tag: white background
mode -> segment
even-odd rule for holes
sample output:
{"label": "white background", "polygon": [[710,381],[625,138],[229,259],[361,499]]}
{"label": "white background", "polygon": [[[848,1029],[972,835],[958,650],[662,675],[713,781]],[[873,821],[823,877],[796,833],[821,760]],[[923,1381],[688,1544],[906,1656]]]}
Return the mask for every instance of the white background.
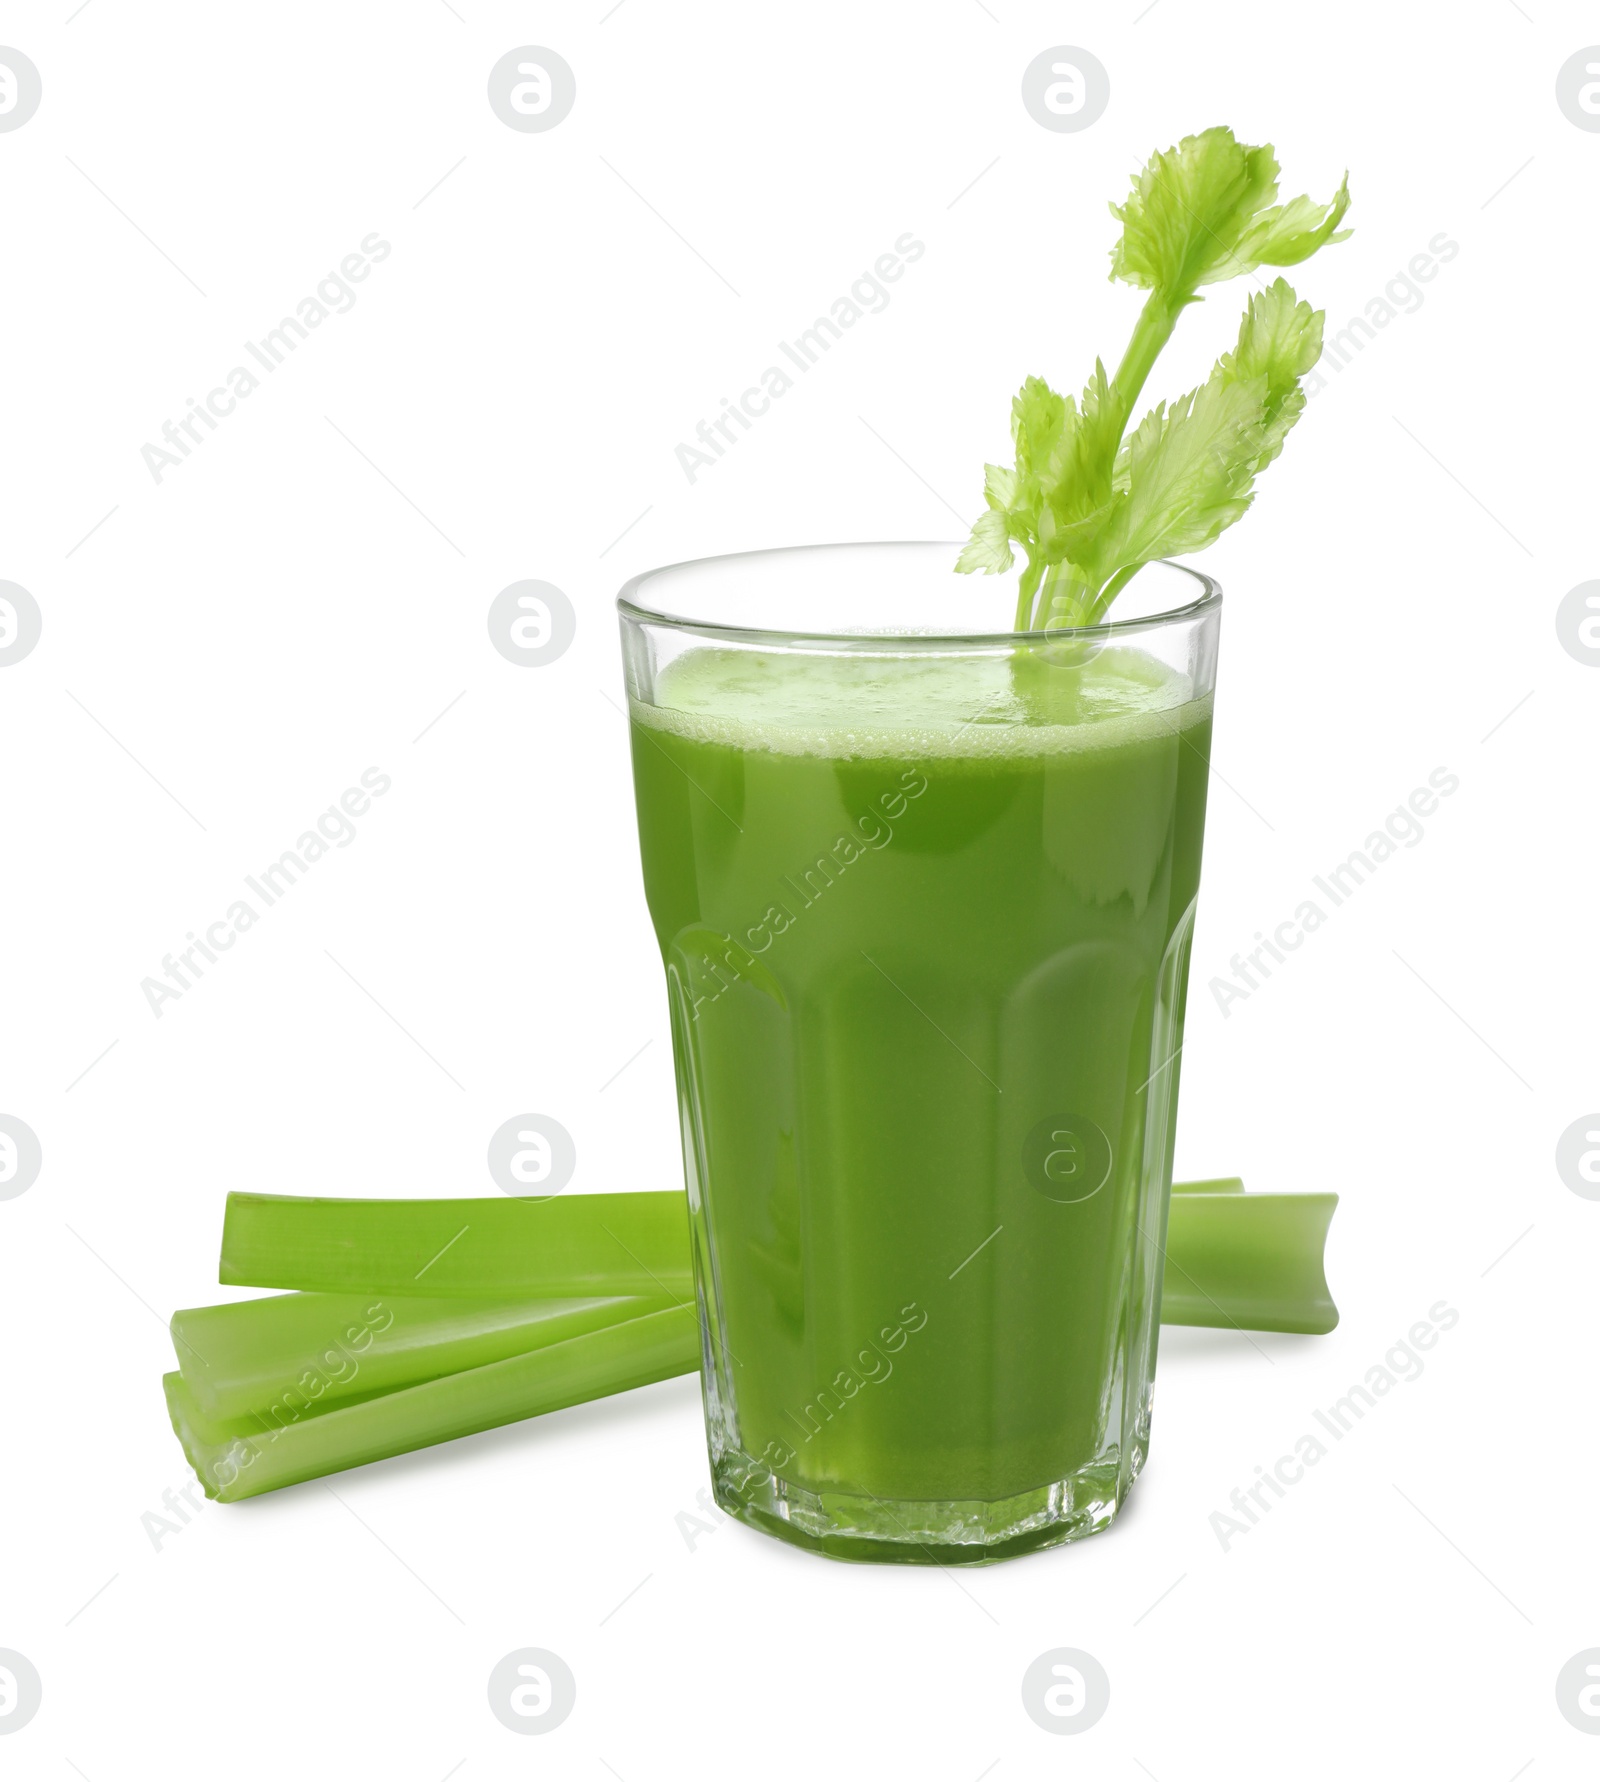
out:
{"label": "white background", "polygon": [[[1600,1210],[1559,1180],[1556,1139],[1600,1102],[1592,1014],[1596,671],[1563,653],[1553,623],[1560,596],[1595,573],[1592,313],[1599,144],[1556,107],[1557,68],[1600,34],[1600,14],[1551,0],[1359,13],[1177,0],[1068,8],[1015,0],[812,7],[626,2],[234,8],[56,0],[0,9],[0,34],[42,70],[39,113],[0,141],[4,347],[1,571],[40,603],[43,641],[0,679],[5,851],[0,1106],[40,1134],[44,1171],[0,1212],[0,1349],[4,1362],[0,1641],[39,1667],[45,1706],[0,1752],[16,1778],[380,1773],[391,1778],[778,1776],[1342,1777],[1353,1765],[1494,1779],[1592,1776],[1600,1750],[1557,1713],[1556,1671],[1600,1636],[1594,1529],[1596,1273]],[[664,994],[639,885],[611,597],[637,568],[722,550],[833,538],[953,536],[1027,371],[1071,389],[1125,341],[1139,298],[1105,279],[1110,200],[1152,148],[1216,121],[1278,146],[1286,191],[1328,195],[1349,166],[1356,236],[1289,276],[1342,326],[1442,231],[1460,254],[1319,393],[1248,519],[1204,559],[1227,589],[1213,790],[1179,1137],[1179,1173],[1342,1193],[1329,1264],[1344,1322],[1325,1340],[1166,1334],[1151,1466],[1110,1535],[978,1573],[844,1567],[796,1553],[696,1508],[707,1479],[696,1382],[682,1380],[236,1507],[211,1506],[156,1551],[140,1519],[189,1478],[160,1402],[170,1311],[211,1299],[226,1190],[483,1195],[488,1134],[519,1111],[551,1114],[576,1137],[576,1189],[669,1188],[680,1180]],[[908,229],[927,246],[891,296],[693,486],[673,451]],[[338,849],[157,1020],[139,984],[374,764],[394,783]],[[1224,1018],[1205,986],[1442,765],[1461,789],[1276,975]],[[139,453],[373,230],[394,250],[336,315],[158,485]],[[1224,1549],[1209,1522],[1440,1299],[1460,1323],[1257,1527]],[[553,1648],[577,1674],[577,1711],[548,1738],[519,1740],[488,1713],[488,1670],[519,1646]],[[1023,1669],[1055,1646],[1088,1649],[1111,1675],[1110,1712],[1080,1739],[1053,1739],[1022,1712]],[[521,577],[555,581],[578,609],[577,642],[548,668],[516,668],[489,647],[488,601]],[[522,44],[554,47],[577,71],[576,108],[547,134],[509,130],[485,102],[490,65]],[[1110,108],[1083,133],[1049,133],[1020,104],[1022,68],[1059,43],[1088,47],[1110,70]],[[1187,388],[1233,336],[1243,285],[1189,314],[1150,394]]]}

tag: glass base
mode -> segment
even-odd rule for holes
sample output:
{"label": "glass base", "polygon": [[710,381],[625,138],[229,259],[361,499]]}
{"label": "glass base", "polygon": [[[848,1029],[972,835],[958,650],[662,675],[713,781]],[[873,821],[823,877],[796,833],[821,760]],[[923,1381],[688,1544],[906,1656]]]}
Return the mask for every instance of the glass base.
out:
{"label": "glass base", "polygon": [[1139,1444],[1125,1473],[1114,1452],[1064,1479],[1000,1500],[908,1500],[809,1490],[786,1481],[738,1449],[730,1448],[712,1461],[714,1496],[724,1512],[753,1528],[811,1552],[846,1561],[956,1566],[988,1564],[1085,1538],[1109,1528],[1140,1469],[1145,1453]]}

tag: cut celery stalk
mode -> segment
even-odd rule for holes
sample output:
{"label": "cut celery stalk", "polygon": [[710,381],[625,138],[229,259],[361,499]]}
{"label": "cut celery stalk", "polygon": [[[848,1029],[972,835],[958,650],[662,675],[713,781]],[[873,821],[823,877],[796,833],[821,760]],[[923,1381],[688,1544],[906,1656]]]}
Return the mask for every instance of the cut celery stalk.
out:
{"label": "cut celery stalk", "polygon": [[566,1297],[640,1295],[687,1301],[692,1295],[686,1203],[682,1192],[449,1200],[366,1200],[233,1193],[228,1196],[219,1279],[228,1284],[334,1292],[357,1291],[425,1296]]}
{"label": "cut celery stalk", "polygon": [[666,1307],[667,1299],[632,1297],[495,1300],[471,1297],[417,1298],[397,1295],[292,1293],[283,1296],[177,1311],[170,1324],[184,1380],[200,1413],[215,1420],[260,1413],[274,1425],[294,1421],[313,1408],[471,1369]]}
{"label": "cut celery stalk", "polygon": [[1162,1323],[1305,1334],[1325,1334],[1336,1327],[1339,1316],[1326,1283],[1324,1260],[1326,1235],[1339,1197],[1332,1193],[1223,1193],[1173,1193],[1170,1205],[1162,1309]]}
{"label": "cut celery stalk", "polygon": [[[565,1223],[541,1228],[554,1241],[539,1260],[468,1252],[449,1277],[449,1292],[422,1296],[389,1288],[405,1246],[420,1236],[470,1228],[479,1211],[491,1237],[501,1208],[529,1202],[351,1202],[232,1196],[225,1276],[337,1271],[348,1286],[369,1275],[360,1292],[298,1294],[178,1313],[172,1329],[184,1371],[164,1380],[171,1422],[209,1497],[232,1501],[696,1369],[699,1340],[693,1307],[640,1296],[578,1295],[572,1282],[604,1276],[619,1248],[655,1281],[687,1282],[687,1229],[680,1226],[681,1260],[667,1252],[670,1226],[650,1204],[678,1197],[642,1194],[567,1198]],[[1338,1323],[1322,1263],[1335,1194],[1245,1194],[1233,1179],[1175,1186],[1169,1215],[1162,1322],[1319,1335]],[[555,1282],[561,1297],[492,1298],[490,1288],[510,1275]],[[293,1262],[302,1223],[310,1237],[307,1263]]]}
{"label": "cut celery stalk", "polygon": [[[686,1207],[681,1194],[568,1195],[556,1201],[349,1201],[230,1194],[224,1245],[223,1281],[262,1286],[359,1289],[371,1293],[422,1291],[395,1284],[407,1272],[394,1259],[411,1257],[422,1243],[466,1232],[424,1276],[432,1296],[511,1294],[510,1279],[540,1283],[519,1289],[531,1296],[639,1292],[637,1267],[655,1288],[690,1295]],[[1238,1178],[1174,1185],[1168,1224],[1162,1322],[1319,1335],[1333,1329],[1339,1319],[1327,1286],[1322,1256],[1336,1194],[1245,1194]],[[560,1214],[545,1225],[503,1223],[504,1209],[534,1206]],[[492,1248],[497,1230],[503,1244],[523,1244],[526,1256]]]}
{"label": "cut celery stalk", "polygon": [[231,1502],[695,1370],[699,1363],[699,1330],[693,1306],[681,1305],[575,1336],[556,1344],[404,1388],[315,1410],[281,1428],[263,1429],[256,1418],[214,1419],[201,1410],[180,1373],[167,1374],[163,1381],[171,1424],[208,1498]]}

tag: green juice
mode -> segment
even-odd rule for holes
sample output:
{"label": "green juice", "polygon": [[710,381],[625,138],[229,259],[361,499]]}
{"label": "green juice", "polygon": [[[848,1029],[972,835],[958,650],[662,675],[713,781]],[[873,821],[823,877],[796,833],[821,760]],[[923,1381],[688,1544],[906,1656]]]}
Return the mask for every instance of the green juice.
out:
{"label": "green juice", "polygon": [[846,1557],[989,1559],[1106,1526],[1144,1460],[1188,948],[1200,869],[1211,710],[1183,675],[1133,647],[1110,647],[1065,666],[1002,649],[918,653],[694,647],[660,670],[650,703],[632,702],[632,745],[646,894],[668,975],[705,1353],[703,1364],[714,1478],[724,1508],[785,1538]]}

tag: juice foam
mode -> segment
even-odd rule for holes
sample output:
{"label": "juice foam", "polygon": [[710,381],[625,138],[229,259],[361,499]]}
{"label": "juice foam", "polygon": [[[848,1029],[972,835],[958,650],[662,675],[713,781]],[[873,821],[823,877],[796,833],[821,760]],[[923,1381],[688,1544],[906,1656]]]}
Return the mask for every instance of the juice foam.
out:
{"label": "juice foam", "polygon": [[1015,651],[992,647],[953,657],[941,643],[940,652],[875,648],[855,654],[721,648],[695,648],[666,666],[658,678],[655,703],[632,702],[635,720],[689,741],[746,751],[837,759],[1034,757],[1121,746],[1146,735],[1169,734],[1202,723],[1210,716],[1210,698],[1195,699],[1189,678],[1136,648],[1103,647],[1079,666],[1053,667],[1044,652],[1030,652],[1020,672]]}

